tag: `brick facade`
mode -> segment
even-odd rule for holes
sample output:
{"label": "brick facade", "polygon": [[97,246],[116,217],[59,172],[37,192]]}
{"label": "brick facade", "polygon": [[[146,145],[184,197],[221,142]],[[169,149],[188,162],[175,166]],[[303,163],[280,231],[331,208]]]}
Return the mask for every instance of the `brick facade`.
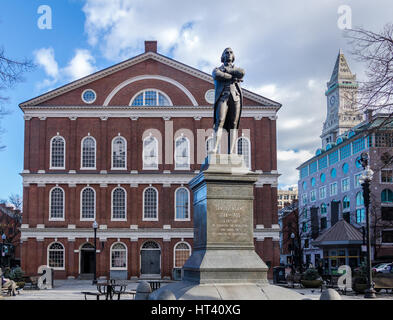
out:
{"label": "brick facade", "polygon": [[[63,257],[63,268],[55,269],[55,278],[78,277],[81,273],[82,246],[93,241],[92,221],[81,221],[81,191],[88,186],[95,190],[95,219],[99,226],[97,233],[97,275],[109,277],[111,272],[111,246],[120,241],[126,248],[127,267],[125,271],[127,279],[141,276],[141,248],[146,241],[155,241],[160,250],[159,278],[171,278],[174,265],[174,248],[180,242],[186,242],[192,249],[193,237],[193,214],[191,193],[190,219],[186,221],[175,220],[175,191],[181,186],[185,187],[200,168],[197,150],[202,149],[197,139],[199,130],[212,128],[212,107],[205,99],[205,92],[215,87],[210,76],[156,53],[154,43],[148,42],[145,53],[136,57],[21,104],[25,117],[25,150],[23,178],[24,188],[24,211],[22,229],[22,267],[28,275],[36,273],[39,266],[48,263],[48,246],[55,242],[61,243],[64,248]],[[258,254],[273,266],[279,264],[279,233],[277,217],[276,114],[280,104],[245,90],[243,111],[239,136],[249,134],[250,143],[251,169],[260,173],[260,178],[255,187],[254,216],[256,247]],[[166,94],[172,102],[172,106],[139,107],[129,106],[132,98],[143,89],[156,89]],[[178,170],[168,159],[173,158],[174,140],[182,134],[190,140],[190,169]],[[157,170],[143,170],[143,139],[150,134],[157,138],[160,163]],[[143,191],[150,185],[158,190],[158,221],[143,220]],[[114,222],[111,217],[111,191],[119,186],[126,191],[126,220]],[[94,137],[96,144],[96,164],[94,170],[81,169],[81,141],[86,136]],[[126,169],[112,169],[112,140],[119,135],[127,141]],[[60,221],[50,221],[50,193],[53,187],[60,187],[64,192],[64,218]],[[51,169],[51,139],[57,136],[65,139],[65,169]],[[86,89],[94,89],[97,99],[91,105],[82,102],[81,95]],[[204,148],[208,133],[203,139],[202,147]]]}

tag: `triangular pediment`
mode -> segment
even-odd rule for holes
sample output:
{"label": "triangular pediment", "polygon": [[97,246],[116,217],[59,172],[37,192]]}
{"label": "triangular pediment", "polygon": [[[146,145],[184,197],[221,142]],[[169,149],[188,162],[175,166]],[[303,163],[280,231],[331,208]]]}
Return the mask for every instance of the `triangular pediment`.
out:
{"label": "triangular pediment", "polygon": [[[157,53],[149,51],[112,66],[89,75],[41,95],[24,102],[19,105],[22,108],[28,106],[33,106],[37,105],[83,86],[115,73],[147,60],[150,59],[154,60],[191,75],[197,78],[213,84],[214,82],[211,75],[172,59]],[[270,99],[269,99],[243,88],[243,96],[254,101],[263,106],[275,107],[277,108],[281,107],[281,104]]]}

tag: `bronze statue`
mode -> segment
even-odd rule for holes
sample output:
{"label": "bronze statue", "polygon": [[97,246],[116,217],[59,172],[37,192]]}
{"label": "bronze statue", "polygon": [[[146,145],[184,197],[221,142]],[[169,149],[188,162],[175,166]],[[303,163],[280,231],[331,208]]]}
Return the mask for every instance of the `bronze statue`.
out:
{"label": "bronze statue", "polygon": [[223,52],[221,58],[222,65],[219,67],[214,69],[212,74],[215,85],[214,121],[215,142],[213,152],[217,153],[221,139],[223,128],[229,133],[228,153],[234,153],[237,137],[237,133],[240,121],[243,99],[240,84],[245,74],[244,70],[240,68],[236,68],[233,64],[235,57],[232,48],[226,48]]}

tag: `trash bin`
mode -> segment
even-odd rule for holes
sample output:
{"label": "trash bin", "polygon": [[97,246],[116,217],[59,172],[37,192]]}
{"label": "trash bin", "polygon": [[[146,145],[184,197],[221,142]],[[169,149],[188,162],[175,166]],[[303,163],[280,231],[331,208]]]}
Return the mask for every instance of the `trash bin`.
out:
{"label": "trash bin", "polygon": [[278,283],[282,283],[286,281],[285,278],[285,267],[281,266],[278,266],[273,268],[273,283],[277,284]]}

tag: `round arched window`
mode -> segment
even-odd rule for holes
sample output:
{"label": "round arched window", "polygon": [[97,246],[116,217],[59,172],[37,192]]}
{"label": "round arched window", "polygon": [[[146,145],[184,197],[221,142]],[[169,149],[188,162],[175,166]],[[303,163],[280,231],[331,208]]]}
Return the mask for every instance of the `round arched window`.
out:
{"label": "round arched window", "polygon": [[311,181],[311,186],[313,186],[314,187],[316,183],[316,179],[314,178],[312,178]]}
{"label": "round arched window", "polygon": [[130,103],[131,106],[170,106],[173,104],[172,103],[169,98],[166,94],[158,90],[152,89],[147,89],[149,90],[144,90],[133,97]]}
{"label": "round arched window", "polygon": [[326,179],[326,176],[323,172],[320,176],[320,179],[322,183],[324,183]]}
{"label": "round arched window", "polygon": [[334,167],[331,171],[331,177],[334,178],[336,177],[336,170]]}
{"label": "round arched window", "polygon": [[349,167],[348,163],[344,163],[342,167],[342,170],[344,174],[348,173]]}
{"label": "round arched window", "polygon": [[307,188],[307,184],[304,180],[302,187],[303,185],[303,190],[306,190]]}

